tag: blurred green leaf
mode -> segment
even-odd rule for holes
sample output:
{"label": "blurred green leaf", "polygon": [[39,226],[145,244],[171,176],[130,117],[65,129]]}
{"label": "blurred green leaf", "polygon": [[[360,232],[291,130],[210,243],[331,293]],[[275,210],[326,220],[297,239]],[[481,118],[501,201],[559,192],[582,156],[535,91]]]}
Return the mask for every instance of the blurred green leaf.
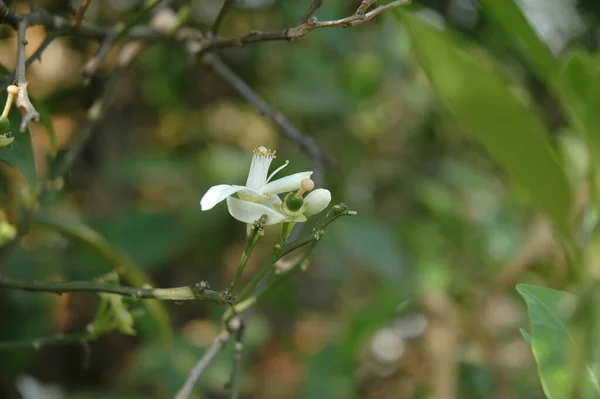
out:
{"label": "blurred green leaf", "polygon": [[29,185],[33,190],[37,183],[37,176],[35,166],[35,162],[31,140],[30,131],[20,132],[21,117],[18,112],[12,112],[9,117],[10,123],[10,127],[8,131],[15,139],[11,144],[0,148],[0,162],[5,162],[18,170],[26,179]]}
{"label": "blurred green leaf", "polygon": [[531,346],[532,342],[532,339],[529,333],[525,330],[521,328],[519,330],[526,342]]}
{"label": "blurred green leaf", "polygon": [[402,13],[402,20],[408,25],[413,41],[413,47],[432,84],[440,96],[466,127],[468,132],[508,174],[510,178],[524,188],[535,205],[548,214],[563,231],[568,230],[572,199],[571,191],[566,176],[549,144],[547,132],[543,123],[534,110],[530,109],[523,101],[507,88],[507,82],[498,73],[484,65],[481,61],[458,48],[448,32],[439,31],[416,17]]}
{"label": "blurred green leaf", "polygon": [[598,55],[592,55],[583,51],[573,51],[568,56],[559,73],[557,82],[559,93],[558,97],[573,127],[584,137],[587,142],[590,153],[590,159],[593,170],[594,181],[596,196],[600,199],[600,134],[600,114],[598,110],[600,106],[600,67]]}
{"label": "blurred green leaf", "polygon": [[[141,287],[148,285],[153,286],[152,281],[127,254],[122,252],[115,248],[99,234],[94,230],[88,226],[68,217],[37,213],[34,218],[35,223],[41,226],[58,232],[72,240],[86,246],[90,247],[112,264],[115,269],[119,271],[132,286]],[[169,315],[164,304],[160,301],[156,300],[147,300],[143,302],[154,319],[161,332],[163,342],[168,348],[172,339],[172,332]]]}
{"label": "blurred green leaf", "polygon": [[340,355],[344,355],[342,349],[338,346],[334,344],[330,344],[308,361],[307,375],[303,393],[301,397],[308,399],[314,399],[329,398],[333,399],[354,397],[353,393],[354,385],[354,379],[351,373],[344,374],[339,372],[338,363]]}
{"label": "blurred green leaf", "polygon": [[529,63],[539,78],[547,82],[552,82],[558,72],[559,65],[547,46],[539,37],[513,0],[506,0],[502,1],[492,0],[479,0],[486,11],[503,29],[506,34],[510,38],[517,49]]}
{"label": "blurred green leaf", "polygon": [[[570,317],[576,306],[575,296],[571,294],[546,288],[523,284],[519,284],[516,289],[523,297],[527,303],[529,319],[531,324],[531,336],[530,341],[534,356],[538,365],[538,370],[544,391],[549,399],[569,397],[570,385],[570,355],[575,344],[574,333],[570,325]],[[589,364],[586,368],[588,375],[582,379],[583,387],[582,391],[585,398],[597,398],[600,394],[600,387],[597,382],[600,369],[600,358],[596,357],[595,364]],[[596,342],[600,342],[599,335]]]}

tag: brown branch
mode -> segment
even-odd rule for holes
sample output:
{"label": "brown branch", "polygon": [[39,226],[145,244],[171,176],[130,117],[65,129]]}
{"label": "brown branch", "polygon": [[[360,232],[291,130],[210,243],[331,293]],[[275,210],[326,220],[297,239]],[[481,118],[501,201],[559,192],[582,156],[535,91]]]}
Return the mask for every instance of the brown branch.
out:
{"label": "brown branch", "polygon": [[92,76],[96,71],[109,52],[113,47],[114,43],[113,39],[117,33],[112,33],[105,38],[105,39],[101,41],[99,49],[93,57],[89,59],[82,69],[81,74],[85,84],[87,84]]}
{"label": "brown branch", "polygon": [[397,0],[390,3],[378,7],[367,13],[361,14],[356,13],[348,17],[336,20],[328,21],[317,21],[316,18],[310,18],[306,21],[295,26],[287,29],[266,32],[254,30],[247,34],[239,37],[231,38],[225,38],[215,37],[207,38],[197,31],[192,31],[187,33],[187,39],[195,40],[197,45],[195,52],[200,53],[206,52],[212,50],[233,47],[241,47],[254,43],[272,41],[290,41],[303,38],[311,31],[315,29],[326,28],[344,28],[357,26],[369,21],[380,14],[389,9],[403,5],[409,4],[411,0]]}
{"label": "brown branch", "polygon": [[365,13],[371,5],[375,4],[377,0],[363,0],[356,11],[355,15],[356,14],[361,15]]}
{"label": "brown branch", "polygon": [[279,127],[283,134],[299,146],[310,157],[313,174],[312,178],[316,185],[322,185],[322,166],[324,159],[333,164],[333,159],[324,155],[313,139],[305,135],[295,126],[281,113],[268,104],[224,63],[217,57],[211,54],[204,55],[204,61],[236,91],[251,104],[258,109],[260,113]]}
{"label": "brown branch", "polygon": [[322,5],[323,1],[324,0],[313,0],[310,7],[307,11],[302,18],[300,22],[302,24],[307,22]]}
{"label": "brown branch", "polygon": [[73,18],[73,26],[75,27],[79,25],[83,19],[87,10],[90,5],[92,1],[93,0],[83,0],[81,5],[80,6],[77,10]]}
{"label": "brown branch", "polygon": [[16,105],[22,115],[22,120],[20,128],[21,132],[26,131],[29,121],[39,122],[40,116],[28,97],[27,85],[28,85],[25,74],[26,63],[25,56],[25,48],[28,43],[26,38],[27,20],[23,19],[18,24],[17,60],[15,78],[19,90],[16,101]]}

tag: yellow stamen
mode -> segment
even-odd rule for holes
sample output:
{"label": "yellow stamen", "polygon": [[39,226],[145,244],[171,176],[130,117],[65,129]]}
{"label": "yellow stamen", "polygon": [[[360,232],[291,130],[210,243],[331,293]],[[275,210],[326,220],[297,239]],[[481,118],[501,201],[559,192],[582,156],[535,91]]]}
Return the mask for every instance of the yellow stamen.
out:
{"label": "yellow stamen", "polygon": [[301,181],[300,187],[298,191],[295,195],[296,198],[300,198],[305,192],[311,191],[314,187],[314,183],[311,179],[307,178],[306,178]]}
{"label": "yellow stamen", "polygon": [[5,105],[2,115],[1,114],[0,119],[5,119],[7,118],[14,100],[19,91],[18,87],[14,85],[11,85],[7,87],[8,96]]}
{"label": "yellow stamen", "polygon": [[265,157],[269,156],[273,158],[274,160],[276,157],[276,150],[270,150],[263,146],[261,146],[252,151],[255,153],[253,154],[261,155]]}

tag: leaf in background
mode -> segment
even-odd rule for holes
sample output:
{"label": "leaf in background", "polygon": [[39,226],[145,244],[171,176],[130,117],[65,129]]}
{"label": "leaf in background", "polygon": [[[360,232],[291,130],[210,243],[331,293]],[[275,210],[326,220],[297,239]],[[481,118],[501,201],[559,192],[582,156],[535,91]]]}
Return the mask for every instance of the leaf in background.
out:
{"label": "leaf in background", "polygon": [[529,63],[539,78],[547,82],[552,82],[552,79],[557,75],[559,65],[547,46],[539,37],[522,13],[518,6],[511,0],[497,1],[499,0],[479,0],[487,12],[503,29],[513,42],[522,55]]}
{"label": "leaf in background", "polygon": [[598,110],[600,106],[600,67],[598,63],[598,57],[582,51],[573,51],[568,56],[560,71],[557,81],[557,87],[560,95],[558,97],[573,127],[584,137],[587,142],[590,153],[590,158],[594,180],[594,189],[597,199],[600,199],[600,114]]}
{"label": "leaf in background", "polygon": [[548,135],[542,121],[533,110],[527,107],[521,99],[508,89],[508,83],[498,73],[484,65],[474,57],[458,48],[448,32],[439,31],[414,16],[402,13],[402,20],[408,25],[414,49],[433,86],[439,95],[462,123],[466,126],[466,130],[507,173],[512,180],[524,188],[535,205],[548,214],[563,231],[568,231],[569,219],[572,201],[572,193],[565,173],[548,141]]}
{"label": "leaf in background", "polygon": [[[39,226],[47,228],[58,232],[70,239],[83,245],[91,248],[113,265],[115,270],[119,270],[121,275],[133,286],[139,287],[148,286],[153,286],[151,281],[141,268],[126,254],[113,247],[113,246],[94,230],[86,225],[63,215],[59,216],[37,213],[34,217],[35,223]],[[155,321],[161,332],[162,339],[165,346],[169,347],[172,340],[172,334],[169,314],[166,309],[165,305],[159,300],[145,300],[144,304]]]}
{"label": "leaf in background", "polygon": [[35,163],[31,139],[29,131],[21,132],[19,130],[21,118],[18,112],[12,112],[9,117],[10,123],[9,131],[15,139],[12,143],[7,146],[0,147],[0,162],[4,162],[10,165],[19,171],[26,179],[31,189],[34,189],[37,183],[37,176],[35,167]]}
{"label": "leaf in background", "polygon": [[[538,370],[544,391],[549,399],[556,399],[569,397],[571,370],[570,355],[575,344],[574,333],[570,325],[570,316],[575,307],[575,296],[571,294],[537,286],[519,284],[516,289],[526,301],[531,328],[530,342],[534,356],[538,365]],[[598,384],[598,377],[600,369],[600,359],[596,355],[595,364],[586,366],[587,374],[581,381],[584,385],[582,390],[584,398],[597,398],[600,394],[600,388]]]}

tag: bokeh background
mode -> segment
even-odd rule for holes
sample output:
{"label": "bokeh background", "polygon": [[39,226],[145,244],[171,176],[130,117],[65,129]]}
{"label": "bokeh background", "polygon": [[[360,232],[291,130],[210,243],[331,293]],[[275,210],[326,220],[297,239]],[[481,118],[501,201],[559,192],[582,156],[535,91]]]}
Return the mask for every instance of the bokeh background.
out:
{"label": "bokeh background", "polygon": [[[249,398],[544,398],[533,357],[519,330],[529,328],[525,305],[514,288],[518,281],[563,288],[569,283],[564,257],[556,244],[551,224],[533,209],[521,191],[509,185],[503,173],[464,133],[464,128],[437,97],[415,55],[406,28],[392,11],[356,28],[315,30],[300,41],[256,44],[219,53],[246,82],[337,161],[325,167],[323,187],[331,190],[334,203],[345,202],[359,214],[334,223],[314,252],[309,270],[280,287],[250,312],[247,325],[247,350],[244,355],[243,395]],[[288,172],[308,170],[311,160],[214,73],[174,43],[155,43],[144,49],[120,79],[107,113],[65,180],[65,189],[46,205],[48,212],[86,222],[138,264],[159,287],[181,286],[205,280],[215,289],[226,287],[233,275],[245,240],[245,226],[229,216],[223,203],[209,212],[200,212],[199,198],[213,184],[245,182],[252,150],[260,144],[277,150],[276,166],[289,158]],[[172,397],[197,359],[218,333],[223,309],[209,302],[166,303],[174,333],[173,344],[167,348],[150,316],[136,318],[137,336],[111,333],[89,344],[0,351],[0,398],[14,398],[37,389],[41,398],[103,399]],[[437,27],[444,27],[509,78],[515,89],[528,93],[553,133],[565,130],[565,118],[551,94],[536,77],[504,31],[472,0],[415,1],[406,9]],[[29,92],[50,118],[61,149],[81,130],[87,109],[100,93],[116,61],[117,51],[112,52],[87,87],[78,73],[97,48],[95,44],[80,38],[57,38],[28,70]],[[0,340],[5,341],[79,332],[93,319],[99,298],[91,293],[55,296],[0,289]],[[3,267],[3,274],[24,279],[47,281],[91,279],[111,271],[114,266],[95,253],[48,229],[33,228]],[[594,0],[519,0],[524,15],[557,57],[571,46],[596,49],[600,6]],[[231,10],[222,27],[222,36],[237,36],[252,29],[273,30],[295,25],[309,6],[310,0],[244,0]],[[193,398],[225,398],[233,358],[231,345],[218,355],[198,384]],[[107,26],[130,17],[141,3],[135,0],[95,0],[85,18]],[[192,24],[203,29],[210,27],[223,1],[191,0]],[[51,145],[45,124],[30,126],[38,173],[43,174]],[[316,15],[320,21],[351,16],[359,1],[326,0]],[[12,28],[1,26],[0,63],[7,72],[14,69],[16,39]],[[260,266],[278,236],[277,228],[270,228],[251,257],[244,279]],[[1,201],[8,204],[16,174],[3,165]],[[45,39],[43,27],[28,30],[29,54]],[[578,154],[582,144],[572,135],[562,135],[559,145]],[[69,15],[69,5],[61,1],[38,2],[60,15]],[[12,1],[11,6],[26,11],[26,2]],[[141,303],[130,301],[130,307],[143,311]]]}

